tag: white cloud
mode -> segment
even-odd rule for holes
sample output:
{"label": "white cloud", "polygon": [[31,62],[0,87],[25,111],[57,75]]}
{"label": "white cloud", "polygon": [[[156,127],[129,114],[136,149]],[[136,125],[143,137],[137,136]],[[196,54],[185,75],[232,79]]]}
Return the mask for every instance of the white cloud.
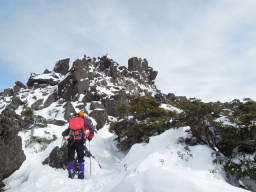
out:
{"label": "white cloud", "polygon": [[90,56],[99,56],[108,53],[122,65],[126,65],[129,57],[137,56],[147,58],[151,66],[158,70],[159,74],[156,81],[159,88],[165,92],[172,92],[178,95],[184,95],[190,97],[196,97],[206,100],[223,100],[248,97],[255,99],[253,83],[256,79],[254,74],[256,69],[254,63],[256,56],[256,19],[256,1],[248,0],[241,1],[237,0],[208,1],[202,0],[184,1],[119,1],[115,0],[107,1],[84,1],[80,0],[55,2],[47,0],[41,0],[22,10],[18,10],[12,20],[5,24],[3,30],[0,31],[0,59],[7,61],[14,69],[27,76],[29,72],[40,72],[47,68],[52,69],[55,61],[61,58],[68,57],[74,59],[81,56],[85,53]]}

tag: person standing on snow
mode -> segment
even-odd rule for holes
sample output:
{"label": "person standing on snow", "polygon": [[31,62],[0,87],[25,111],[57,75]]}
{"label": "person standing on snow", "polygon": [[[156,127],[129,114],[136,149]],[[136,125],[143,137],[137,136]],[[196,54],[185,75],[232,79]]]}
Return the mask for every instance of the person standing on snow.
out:
{"label": "person standing on snow", "polygon": [[80,179],[84,179],[84,155],[85,157],[84,150],[84,145],[87,138],[90,142],[94,135],[95,127],[86,119],[84,113],[79,111],[76,115],[69,120],[69,128],[62,132],[63,139],[68,142],[68,163],[67,161],[68,177],[72,179],[73,179],[75,175],[74,162],[75,152],[77,152],[78,162],[78,167],[79,169],[78,174],[78,178]]}

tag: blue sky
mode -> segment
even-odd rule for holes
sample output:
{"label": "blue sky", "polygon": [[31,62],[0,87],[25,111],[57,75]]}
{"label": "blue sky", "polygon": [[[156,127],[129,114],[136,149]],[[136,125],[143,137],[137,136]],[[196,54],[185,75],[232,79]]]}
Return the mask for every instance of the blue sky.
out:
{"label": "blue sky", "polygon": [[52,70],[56,61],[62,58],[70,57],[72,61],[85,54],[89,56],[100,56],[108,54],[121,65],[127,65],[127,60],[134,56],[146,58],[151,66],[159,72],[156,82],[158,88],[165,93],[173,93],[190,97],[196,97],[206,101],[227,101],[237,98],[241,99],[247,97],[255,99],[256,65],[256,1],[252,0],[167,0],[155,1],[143,0],[139,1],[131,0],[116,0],[102,1],[74,0],[70,1],[66,0],[1,0],[0,9],[0,74],[1,80],[0,91],[13,85],[15,81],[19,80],[26,83],[31,72],[41,73],[46,68]]}

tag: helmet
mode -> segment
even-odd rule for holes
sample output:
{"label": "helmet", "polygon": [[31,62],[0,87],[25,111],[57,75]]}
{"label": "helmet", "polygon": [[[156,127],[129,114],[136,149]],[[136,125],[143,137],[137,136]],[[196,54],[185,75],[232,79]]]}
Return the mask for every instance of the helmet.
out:
{"label": "helmet", "polygon": [[79,115],[83,117],[85,117],[85,116],[84,112],[78,112]]}

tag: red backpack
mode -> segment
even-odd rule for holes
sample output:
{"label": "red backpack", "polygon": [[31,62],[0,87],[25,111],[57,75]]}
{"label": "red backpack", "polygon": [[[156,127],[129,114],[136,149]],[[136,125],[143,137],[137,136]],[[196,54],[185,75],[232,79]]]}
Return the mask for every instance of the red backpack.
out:
{"label": "red backpack", "polygon": [[83,139],[85,134],[84,119],[81,117],[75,117],[69,120],[70,135],[71,139],[78,140]]}

